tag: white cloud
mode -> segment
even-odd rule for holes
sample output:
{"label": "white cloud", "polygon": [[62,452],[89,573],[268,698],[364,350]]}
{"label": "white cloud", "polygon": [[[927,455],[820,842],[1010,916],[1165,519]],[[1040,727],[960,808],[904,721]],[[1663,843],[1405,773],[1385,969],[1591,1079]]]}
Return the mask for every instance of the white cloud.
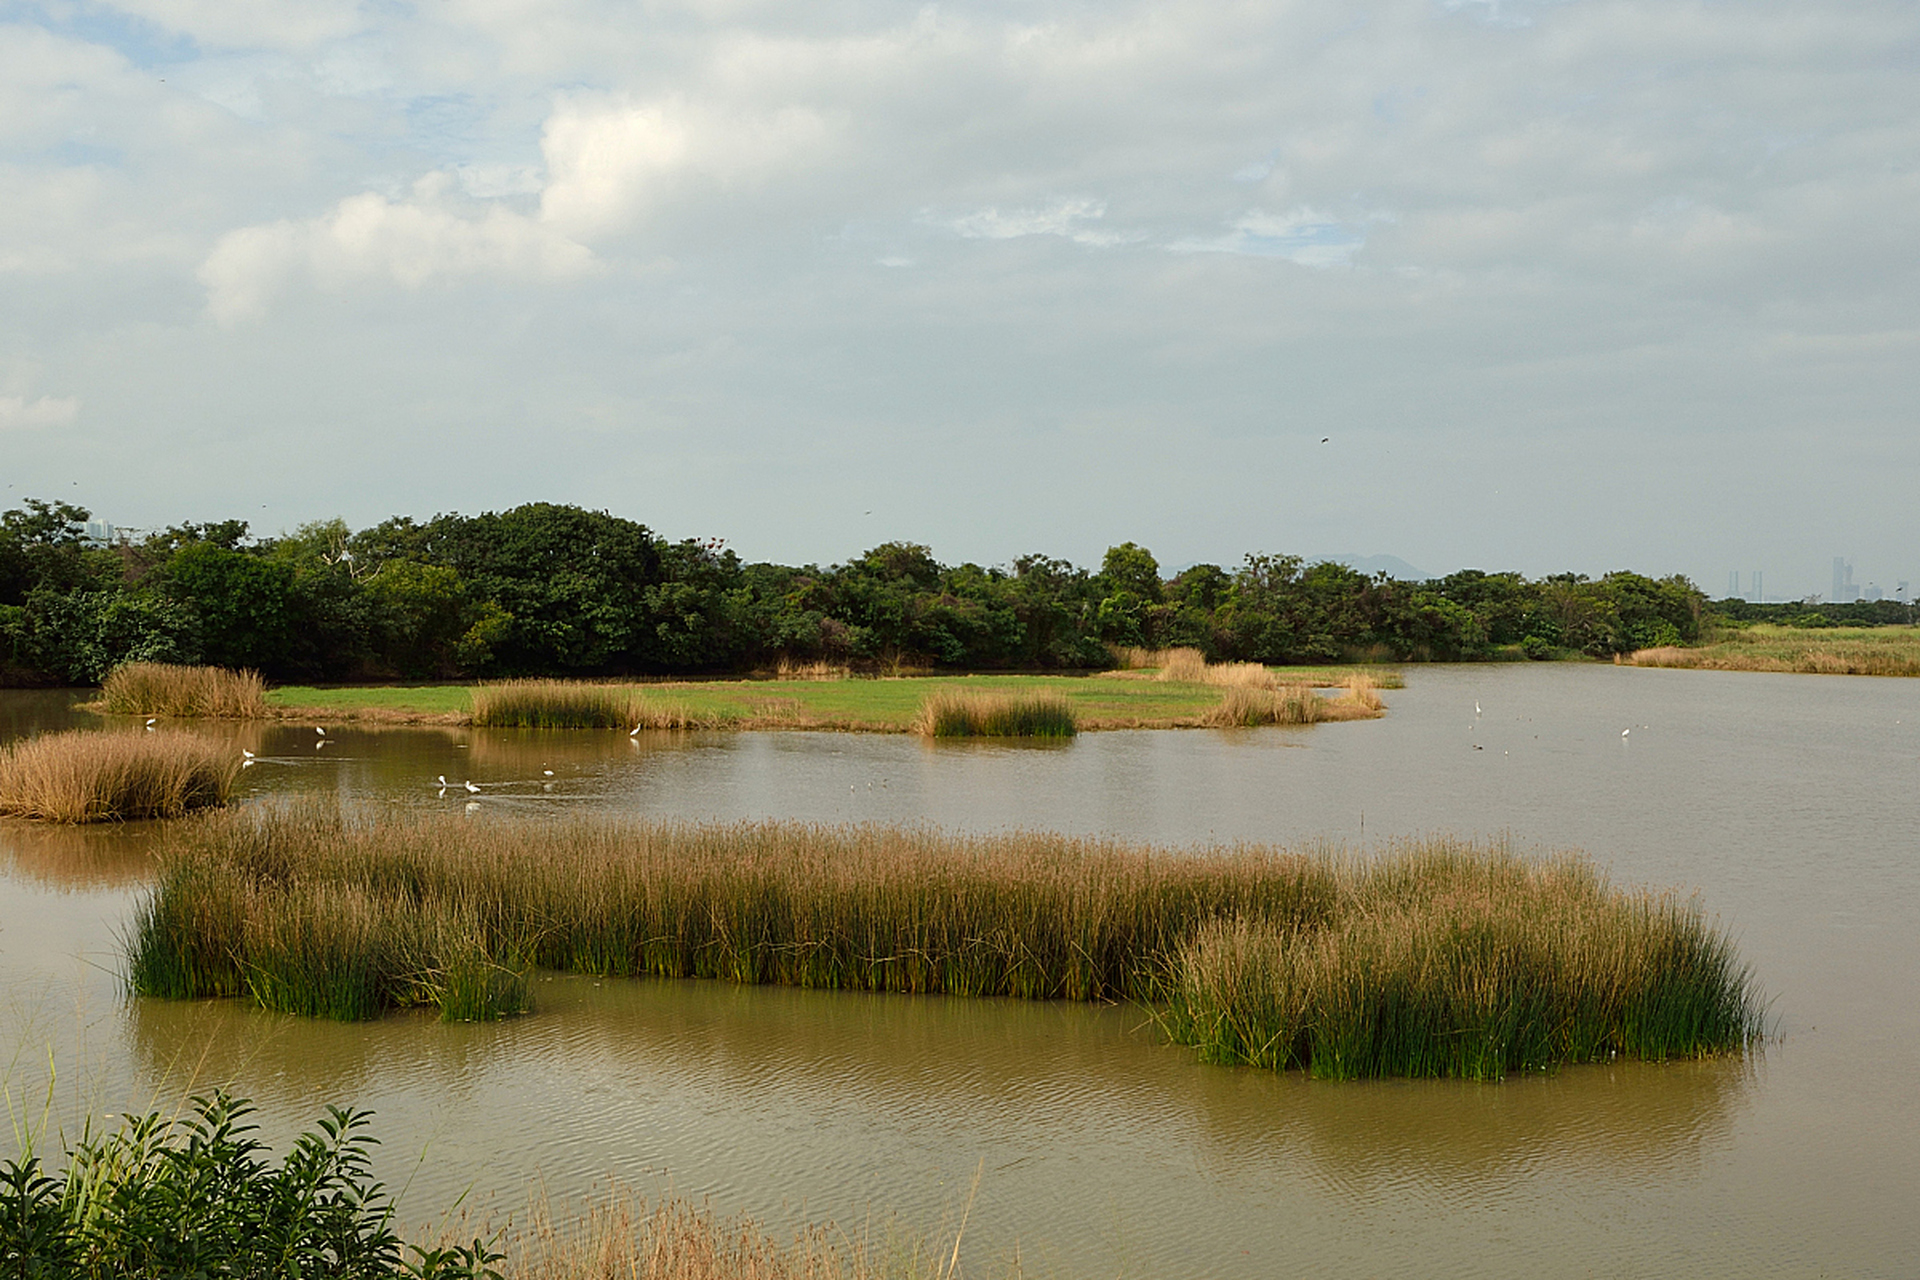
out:
{"label": "white cloud", "polygon": [[0,396],[0,430],[23,429],[34,429],[67,425],[76,419],[80,403],[75,397],[53,397],[44,395],[31,401],[22,396]]}
{"label": "white cloud", "polygon": [[149,21],[168,31],[189,37],[198,45],[225,48],[260,47],[279,49],[306,49],[356,34],[369,24],[358,0],[114,0],[113,8]]}
{"label": "white cloud", "polygon": [[222,237],[199,271],[212,316],[223,325],[262,316],[274,294],[298,282],[333,292],[373,282],[417,289],[432,281],[488,274],[547,281],[577,278],[592,269],[592,251],[500,203],[471,212],[442,203],[451,179],[436,173],[417,184],[412,198],[396,202],[371,192],[343,199],[327,215],[307,220],[288,220],[242,228]]}
{"label": "white cloud", "polygon": [[1365,234],[1336,218],[1302,207],[1282,216],[1253,210],[1234,221],[1228,234],[1210,238],[1182,238],[1168,247],[1176,252],[1218,252],[1282,258],[1303,266],[1322,268],[1346,265],[1365,243]]}
{"label": "white cloud", "polygon": [[1003,240],[1036,235],[1057,235],[1088,246],[1107,247],[1139,242],[1147,237],[1143,231],[1114,231],[1088,225],[1106,217],[1105,201],[1087,198],[1060,199],[1048,206],[1002,212],[994,206],[948,220],[941,223],[967,239]]}
{"label": "white cloud", "polygon": [[819,162],[830,141],[828,126],[817,112],[798,106],[736,111],[693,104],[681,96],[641,103],[622,95],[590,94],[563,98],[546,120],[541,141],[548,178],[541,197],[541,219],[571,235],[588,237],[625,230],[670,196],[693,184],[728,197],[750,190],[769,177]]}

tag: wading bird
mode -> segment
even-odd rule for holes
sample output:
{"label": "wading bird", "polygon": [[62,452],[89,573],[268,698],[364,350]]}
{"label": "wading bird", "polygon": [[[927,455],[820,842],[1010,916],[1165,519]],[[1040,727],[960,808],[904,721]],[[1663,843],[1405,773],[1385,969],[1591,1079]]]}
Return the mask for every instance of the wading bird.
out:
{"label": "wading bird", "polygon": [[477,793],[482,789],[470,780],[467,780],[464,784],[467,791],[471,794]]}

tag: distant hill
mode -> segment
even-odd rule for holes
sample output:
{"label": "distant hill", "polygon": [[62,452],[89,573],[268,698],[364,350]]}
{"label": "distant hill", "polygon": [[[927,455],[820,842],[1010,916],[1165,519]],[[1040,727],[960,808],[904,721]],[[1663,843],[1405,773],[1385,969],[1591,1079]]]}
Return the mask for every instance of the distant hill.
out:
{"label": "distant hill", "polygon": [[1427,581],[1431,575],[1395,556],[1389,555],[1360,556],[1348,553],[1315,556],[1309,559],[1330,561],[1345,565],[1370,576],[1383,571],[1392,578],[1407,581]]}

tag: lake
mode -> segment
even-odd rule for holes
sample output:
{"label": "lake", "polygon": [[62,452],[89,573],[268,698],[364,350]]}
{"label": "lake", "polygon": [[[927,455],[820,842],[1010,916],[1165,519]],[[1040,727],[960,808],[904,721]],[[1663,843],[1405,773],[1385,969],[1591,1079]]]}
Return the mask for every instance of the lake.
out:
{"label": "lake", "polygon": [[[0,1057],[15,1124],[73,1133],[84,1116],[176,1104],[189,1088],[228,1082],[261,1104],[264,1133],[279,1146],[331,1101],[375,1109],[382,1177],[399,1189],[409,1222],[426,1222],[462,1194],[482,1211],[517,1211],[535,1187],[562,1204],[608,1180],[691,1195],[774,1223],[888,1221],[932,1232],[958,1216],[979,1176],[965,1238],[969,1274],[998,1275],[1017,1254],[1028,1274],[1162,1276],[1461,1274],[1909,1275],[1920,1252],[1920,936],[1920,682],[1543,664],[1411,667],[1384,720],[1288,729],[1098,733],[1052,747],[929,742],[902,735],[557,733],[222,724],[202,728],[262,757],[241,776],[241,798],[296,791],[466,812],[477,822],[568,807],[682,817],[914,822],[964,829],[1042,828],[1167,842],[1334,842],[1362,852],[1400,837],[1442,831],[1589,854],[1620,882],[1685,888],[1733,931],[1771,1001],[1772,1038],[1747,1060],[1594,1066],[1499,1082],[1327,1082],[1198,1064],[1134,1008],[824,993],[686,982],[543,977],[533,1015],[499,1024],[445,1026],[419,1015],[348,1026],[302,1021],[223,1003],[129,1002],[120,989],[118,936],[150,875],[150,825],[70,832],[0,822]],[[0,691],[0,737],[97,720],[68,710],[73,695]]]}

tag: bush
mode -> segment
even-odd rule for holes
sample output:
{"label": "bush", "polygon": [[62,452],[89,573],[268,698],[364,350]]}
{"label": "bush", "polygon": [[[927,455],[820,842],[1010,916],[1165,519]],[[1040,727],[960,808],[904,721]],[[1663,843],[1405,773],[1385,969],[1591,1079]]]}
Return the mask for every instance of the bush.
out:
{"label": "bush", "polygon": [[499,1280],[492,1264],[502,1258],[480,1242],[438,1251],[403,1245],[392,1229],[393,1205],[370,1173],[369,1113],[330,1108],[315,1130],[300,1135],[282,1165],[273,1166],[252,1134],[249,1102],[219,1093],[193,1099],[193,1117],[172,1123],[155,1113],[123,1120],[119,1128],[101,1139],[85,1139],[68,1154],[64,1173],[49,1175],[32,1154],[0,1164],[0,1275],[65,1280],[152,1277],[310,1278],[314,1280]]}

